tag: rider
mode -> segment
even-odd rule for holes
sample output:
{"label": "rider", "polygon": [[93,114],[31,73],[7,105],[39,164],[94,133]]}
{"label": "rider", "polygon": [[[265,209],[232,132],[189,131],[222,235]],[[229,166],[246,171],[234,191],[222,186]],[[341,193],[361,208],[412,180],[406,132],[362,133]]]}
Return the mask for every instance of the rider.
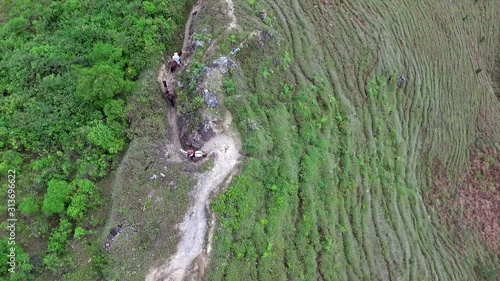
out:
{"label": "rider", "polygon": [[195,158],[195,150],[193,149],[188,149],[187,152],[187,157],[191,158],[193,161]]}
{"label": "rider", "polygon": [[173,59],[179,66],[181,63],[181,59],[177,52],[176,51],[172,57],[172,61]]}

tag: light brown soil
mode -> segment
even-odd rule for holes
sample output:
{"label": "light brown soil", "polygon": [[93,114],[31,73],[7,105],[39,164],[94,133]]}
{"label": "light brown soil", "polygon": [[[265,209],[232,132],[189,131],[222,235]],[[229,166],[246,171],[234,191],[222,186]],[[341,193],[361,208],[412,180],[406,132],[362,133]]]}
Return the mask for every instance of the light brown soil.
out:
{"label": "light brown soil", "polygon": [[493,148],[485,148],[482,152],[476,148],[470,148],[471,158],[471,165],[470,170],[466,175],[464,180],[460,184],[455,185],[446,180],[446,175],[442,175],[439,179],[435,181],[434,189],[427,197],[426,203],[439,212],[441,218],[460,229],[477,229],[481,236],[496,254],[500,256],[500,154]]}

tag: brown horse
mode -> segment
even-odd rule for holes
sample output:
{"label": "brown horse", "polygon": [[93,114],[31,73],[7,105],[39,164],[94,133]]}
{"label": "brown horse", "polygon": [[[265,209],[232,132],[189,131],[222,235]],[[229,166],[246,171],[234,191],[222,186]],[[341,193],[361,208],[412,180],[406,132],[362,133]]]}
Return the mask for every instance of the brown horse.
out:
{"label": "brown horse", "polygon": [[166,82],[167,81],[163,81],[164,87],[165,85],[164,97],[168,103],[169,101],[172,107],[175,107],[175,100],[177,97],[176,93],[172,90],[168,89]]}
{"label": "brown horse", "polygon": [[[178,65],[176,61],[172,60],[170,60],[168,64],[169,67],[172,74],[176,69],[176,68],[180,66],[181,65]],[[178,53],[179,57],[183,56],[182,55],[182,51],[181,49]]]}
{"label": "brown horse", "polygon": [[169,66],[171,73],[173,73],[179,65],[178,65],[176,61],[172,60],[169,62]]}

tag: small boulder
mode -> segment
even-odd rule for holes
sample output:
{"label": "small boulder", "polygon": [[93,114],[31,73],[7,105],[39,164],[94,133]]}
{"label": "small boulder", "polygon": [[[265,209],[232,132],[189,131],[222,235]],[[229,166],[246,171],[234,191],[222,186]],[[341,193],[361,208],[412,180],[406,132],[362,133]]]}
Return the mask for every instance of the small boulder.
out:
{"label": "small boulder", "polygon": [[177,187],[177,183],[174,179],[173,181],[170,181],[168,185],[169,188],[176,189]]}
{"label": "small boulder", "polygon": [[203,92],[204,98],[206,103],[209,108],[213,108],[218,106],[218,103],[216,95],[209,91],[208,89],[204,89]]}

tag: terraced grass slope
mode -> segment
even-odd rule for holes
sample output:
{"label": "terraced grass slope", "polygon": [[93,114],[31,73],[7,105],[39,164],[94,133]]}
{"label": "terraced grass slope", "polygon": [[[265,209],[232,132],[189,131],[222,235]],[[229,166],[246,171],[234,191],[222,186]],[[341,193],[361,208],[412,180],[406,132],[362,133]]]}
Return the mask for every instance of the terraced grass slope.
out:
{"label": "terraced grass slope", "polygon": [[[221,33],[220,46],[212,55],[222,55],[243,41],[243,45],[233,58],[242,68],[238,71],[232,71],[224,83],[227,94],[225,102],[232,112],[242,138],[246,162],[228,190],[211,205],[217,213],[220,226],[215,235],[215,246],[208,276],[210,280],[265,280],[475,280],[494,277],[500,265],[498,255],[489,250],[473,231],[456,234],[423,204],[423,197],[434,185],[436,164],[444,168],[452,185],[470,168],[468,146],[500,148],[500,103],[495,93],[495,61],[499,56],[500,1],[451,1],[363,0],[343,1],[249,0],[234,2],[236,17],[243,30]],[[206,1],[202,22],[209,23],[210,13],[218,12],[214,1]],[[213,22],[204,32],[216,31],[217,23]]]}

